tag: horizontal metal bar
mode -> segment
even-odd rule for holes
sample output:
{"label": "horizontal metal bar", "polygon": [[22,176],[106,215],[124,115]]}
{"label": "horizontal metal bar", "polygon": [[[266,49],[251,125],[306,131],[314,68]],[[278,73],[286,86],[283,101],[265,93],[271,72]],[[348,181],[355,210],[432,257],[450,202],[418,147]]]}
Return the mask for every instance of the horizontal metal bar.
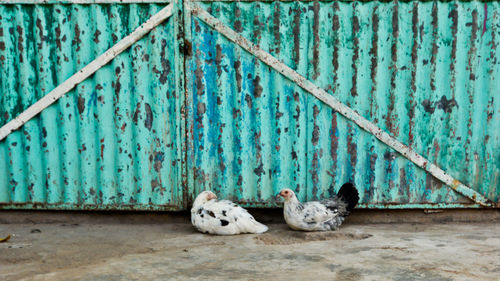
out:
{"label": "horizontal metal bar", "polygon": [[[482,205],[478,204],[470,203],[394,203],[361,203],[356,205],[356,209],[437,209],[478,208],[482,208]],[[233,201],[242,206],[252,208],[281,208],[283,205],[283,203],[278,201]]]}
{"label": "horizontal metal bar", "polygon": [[171,3],[171,0],[0,0],[0,4],[123,4],[144,3]]}
{"label": "horizontal metal bar", "polygon": [[482,208],[482,205],[478,204],[446,203],[424,203],[406,204],[408,203],[402,204],[395,204],[373,203],[363,203],[356,206],[357,209],[441,209],[474,208]]}
{"label": "horizontal metal bar", "polygon": [[123,204],[113,204],[109,205],[97,204],[74,204],[66,203],[58,204],[36,203],[0,203],[0,210],[72,210],[76,211],[80,210],[85,211],[150,211],[179,211],[183,210],[182,207],[175,205],[156,205],[144,204],[146,205],[136,204],[129,205]]}
{"label": "horizontal metal bar", "polygon": [[493,202],[451,176],[427,159],[393,137],[373,123],[360,115],[355,111],[341,102],[335,97],[313,83],[300,74],[254,44],[232,29],[227,26],[204,10],[195,3],[191,3],[192,14],[198,17],[204,22],[247,51],[258,58],[263,62],[273,68],[305,90],[357,125],[364,130],[372,134],[379,140],[392,148],[415,164],[429,173],[453,189],[477,203],[487,207],[493,207]]}
{"label": "horizontal metal bar", "polygon": [[0,141],[19,128],[28,121],[57,100],[87,78],[137,41],[159,24],[172,15],[172,10],[173,4],[170,4],[154,15],[134,31],[87,65],[58,86],[26,110],[0,128]]}
{"label": "horizontal metal bar", "polygon": [[[482,208],[482,205],[478,204],[470,203],[469,204],[465,203],[362,203],[357,205],[356,204],[356,209],[454,209],[461,208]],[[270,208],[281,208],[283,203],[277,202],[250,202],[234,202],[240,205],[247,207]]]}
{"label": "horizontal metal bar", "polygon": [[[5,203],[0,203],[0,210],[21,210],[25,209],[36,210],[88,210],[92,211],[101,210],[125,210],[146,211],[150,211],[154,210],[159,211],[178,211],[184,210],[186,209],[175,205],[166,205],[162,206],[158,205],[139,205],[141,204],[125,205],[119,204],[113,205],[91,204],[72,204],[66,203],[62,204],[32,203]],[[356,209],[450,209],[465,208],[474,209],[481,208],[482,206],[478,204],[445,203],[426,203],[404,204],[364,203],[356,205]],[[256,208],[281,208],[283,203],[255,202],[235,202],[238,204],[245,207]]]}
{"label": "horizontal metal bar", "polygon": [[[296,0],[192,0],[189,2],[208,2],[206,3],[213,2],[296,2],[298,1]],[[298,2],[313,2],[318,0],[299,0]],[[336,0],[321,0],[318,2],[334,2],[338,0]],[[354,2],[354,0],[342,0],[339,2]],[[364,0],[360,2],[367,2],[371,0],[369,0]],[[386,0],[387,3],[390,0]]]}

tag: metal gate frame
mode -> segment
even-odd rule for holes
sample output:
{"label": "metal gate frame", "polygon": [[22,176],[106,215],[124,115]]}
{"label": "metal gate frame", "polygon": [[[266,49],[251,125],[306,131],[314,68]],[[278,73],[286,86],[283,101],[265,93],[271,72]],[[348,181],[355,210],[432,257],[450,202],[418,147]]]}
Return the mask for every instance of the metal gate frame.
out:
{"label": "metal gate frame", "polygon": [[[170,0],[43,0],[0,0],[0,5],[10,5],[71,4],[85,5],[98,4],[115,4],[119,5],[138,4],[161,4],[160,10],[149,18],[144,19],[143,23],[103,53],[75,73],[48,93],[0,128],[0,142],[4,141],[7,136],[21,127],[27,122],[54,103],[60,98],[91,76],[141,39],[151,31],[171,17],[173,22],[173,31],[171,35],[173,39],[174,45],[168,47],[177,47],[183,32],[183,24],[182,7],[178,1]],[[132,204],[92,205],[62,202],[57,204],[46,204],[46,202],[24,202],[20,203],[10,202],[0,204],[0,209],[46,209],[69,210],[73,209],[84,210],[182,210],[187,208],[185,189],[185,185],[181,180],[185,178],[184,171],[184,157],[182,157],[184,149],[184,142],[180,141],[184,136],[184,123],[181,119],[184,95],[181,95],[176,105],[180,125],[176,128],[178,145],[176,153],[176,157],[180,163],[179,168],[175,168],[174,174],[180,184],[172,187],[172,191],[181,192],[178,201],[173,204],[159,205],[138,205],[132,202]],[[174,51],[172,55],[174,56],[173,69],[175,73],[174,89],[182,89],[184,85],[183,57],[181,52]]]}
{"label": "metal gate frame", "polygon": [[362,129],[371,134],[406,158],[457,192],[463,195],[478,204],[484,207],[494,207],[495,203],[459,181],[408,146],[402,143],[372,122],[368,120],[330,94],[283,63],[279,60],[232,29],[213,16],[196,4],[195,1],[185,1],[185,9],[188,20],[191,14],[196,17],[237,45],[245,50],[275,70],[318,99],[349,120],[353,122]]}
{"label": "metal gate frame", "polygon": [[[26,110],[0,128],[0,141],[53,103],[133,44],[154,28],[172,15],[174,10],[178,13],[179,21],[176,26],[179,45],[179,53],[174,57],[178,60],[175,64],[179,73],[183,73],[176,83],[176,88],[184,91],[187,102],[190,93],[188,86],[192,75],[186,73],[185,42],[191,42],[190,30],[191,16],[196,17],[237,45],[269,66],[352,122],[381,141],[452,189],[484,207],[500,207],[500,205],[490,200],[451,176],[439,167],[368,120],[327,92],[248,40],[213,16],[196,4],[197,0],[192,1],[174,0],[138,28],[89,64],[54,89]],[[68,3],[162,3],[165,1],[131,0],[120,1],[106,0],[68,0],[64,1],[6,0],[6,4],[13,4]],[[182,181],[184,192],[184,201],[181,205],[187,207],[189,186],[192,186],[192,179],[186,165],[188,149],[194,149],[184,144],[182,148]],[[186,141],[189,137],[187,129],[186,102],[181,110],[182,125],[181,132]]]}

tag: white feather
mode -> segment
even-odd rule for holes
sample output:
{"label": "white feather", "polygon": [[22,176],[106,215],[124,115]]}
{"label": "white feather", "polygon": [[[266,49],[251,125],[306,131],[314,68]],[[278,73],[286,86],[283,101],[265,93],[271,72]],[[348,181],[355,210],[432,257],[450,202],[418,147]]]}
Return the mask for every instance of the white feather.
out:
{"label": "white feather", "polygon": [[214,194],[208,191],[204,191],[198,195],[191,210],[191,219],[192,223],[200,232],[221,235],[233,235],[243,233],[262,233],[267,231],[268,227],[258,222],[243,208],[230,201],[226,200],[219,201],[215,199],[207,200],[209,194]]}
{"label": "white feather", "polygon": [[336,230],[343,222],[357,203],[359,199],[359,194],[355,187],[350,183],[346,183],[340,188],[338,196],[320,201],[313,201],[302,203],[298,200],[294,192],[289,189],[283,189],[279,195],[285,197],[284,208],[284,217],[287,224],[294,230],[315,231],[323,231]]}

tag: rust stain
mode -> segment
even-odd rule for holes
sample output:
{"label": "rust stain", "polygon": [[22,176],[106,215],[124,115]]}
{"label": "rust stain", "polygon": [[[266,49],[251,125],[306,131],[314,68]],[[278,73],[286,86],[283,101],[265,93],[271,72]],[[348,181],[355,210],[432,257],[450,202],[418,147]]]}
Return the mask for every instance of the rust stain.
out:
{"label": "rust stain", "polygon": [[234,14],[236,19],[234,23],[233,28],[239,33],[241,33],[243,30],[242,24],[241,20],[237,19],[241,17],[241,9],[237,6],[236,5],[234,12]]}
{"label": "rust stain", "polygon": [[72,44],[77,46],[76,50],[77,52],[80,51],[80,46],[81,42],[82,42],[80,38],[80,34],[81,32],[78,24],[75,24],[74,30],[75,34],[74,41],[73,39]]}
{"label": "rust stain", "polygon": [[313,126],[312,137],[311,141],[313,145],[313,146],[317,146],[319,139],[320,134],[319,130],[319,126],[317,124],[317,117],[319,113],[319,107],[316,105],[314,105],[313,108],[313,115],[314,121],[313,119],[314,125]]}
{"label": "rust stain", "polygon": [[97,29],[94,34],[94,38],[93,40],[95,43],[99,43],[100,42],[99,37],[101,33],[101,32]]}
{"label": "rust stain", "polygon": [[18,38],[18,42],[19,58],[19,62],[22,63],[24,62],[23,55],[22,57],[22,53],[24,50],[23,44],[24,40],[23,29],[19,24],[17,27]]}
{"label": "rust stain", "polygon": [[435,103],[435,104],[438,109],[442,109],[443,111],[447,113],[451,113],[453,108],[454,107],[458,107],[458,105],[455,99],[453,98],[447,99],[445,95],[443,95],[440,100]]}
{"label": "rust stain", "polygon": [[371,65],[370,76],[372,84],[370,99],[370,116],[373,116],[376,109],[376,105],[373,101],[373,95],[375,94],[377,87],[377,82],[376,78],[378,65],[377,61],[378,53],[378,37],[379,21],[379,17],[377,13],[377,7],[375,7],[372,13],[372,34],[373,32],[372,46],[370,50],[371,61]]}
{"label": "rust stain", "polygon": [[389,103],[386,115],[386,126],[389,131],[395,136],[399,135],[398,134],[395,127],[394,113],[395,102],[396,76],[398,71],[397,67],[398,53],[398,40],[399,34],[398,7],[398,3],[397,1],[392,11],[392,34],[391,57],[392,65],[390,66],[391,70],[391,82],[390,80],[391,89],[389,95]]}
{"label": "rust stain", "polygon": [[358,64],[359,60],[359,38],[358,34],[360,27],[359,23],[359,19],[356,15],[355,12],[355,8],[353,11],[352,32],[354,48],[353,56],[352,61],[352,68],[354,72],[352,76],[352,87],[350,92],[352,97],[354,97],[358,96],[357,89]]}
{"label": "rust stain", "polygon": [[[202,67],[202,63],[199,58],[200,57],[199,54],[200,50],[197,50],[196,61],[195,77],[196,89],[195,93],[199,96],[200,96],[204,94],[204,86],[203,79],[204,75]],[[197,26],[199,27],[198,23]]]}
{"label": "rust stain", "polygon": [[117,78],[116,79],[116,83],[114,80],[112,83],[112,88],[114,88],[114,94],[115,92],[114,99],[116,99],[116,103],[119,103],[120,101],[121,81],[120,83],[121,75],[121,70],[120,66],[117,66],[115,69],[115,74]]}
{"label": "rust stain", "polygon": [[488,17],[488,11],[487,6],[488,8],[487,4],[489,3],[485,2],[484,5],[484,15],[485,13],[483,24],[483,28],[481,36],[483,36],[486,31],[486,25]]}
{"label": "rust stain", "polygon": [[104,138],[100,139],[100,144],[101,142],[100,149],[100,156],[102,160],[104,160],[103,155],[105,146],[104,143]]}
{"label": "rust stain", "polygon": [[300,59],[300,27],[301,11],[299,6],[300,2],[296,2],[296,8],[293,9],[294,14],[293,23],[293,31],[294,57],[293,57],[295,64],[295,66],[298,66]]}
{"label": "rust stain", "polygon": [[236,82],[237,86],[238,92],[241,92],[242,88],[242,83],[241,66],[241,61],[237,60],[236,59],[233,66],[234,66]]}
{"label": "rust stain", "polygon": [[165,39],[161,39],[161,45],[160,60],[162,68],[161,74],[160,75],[159,80],[161,84],[165,84],[168,80],[168,77],[171,71],[171,68],[170,63],[166,54],[167,47],[167,43]]}
{"label": "rust stain", "polygon": [[433,144],[434,148],[434,162],[437,162],[438,157],[440,149],[439,142],[435,139]]}
{"label": "rust stain", "polygon": [[438,10],[437,3],[433,1],[432,16],[432,25],[433,29],[432,32],[432,38],[433,38],[432,42],[431,65],[433,69],[433,70],[430,81],[430,87],[432,91],[436,91],[435,82],[435,68],[438,49],[437,41],[438,33]]}
{"label": "rust stain", "polygon": [[333,83],[334,87],[334,92],[336,88],[337,73],[339,68],[338,58],[339,48],[339,30],[340,28],[339,17],[337,13],[339,9],[339,5],[338,2],[334,2],[333,7],[335,13],[332,20],[332,33],[335,39],[334,40],[334,47],[332,57],[332,62],[334,75],[334,79]]}
{"label": "rust stain", "polygon": [[320,24],[319,21],[319,12],[320,6],[319,2],[315,1],[313,4],[313,56],[312,60],[313,68],[314,73],[312,77],[313,80],[316,80],[320,73],[319,72],[319,44],[320,46],[319,29]]}
{"label": "rust stain", "polygon": [[254,15],[253,22],[253,38],[255,39],[254,43],[259,44],[259,43],[261,39],[261,30],[265,29],[264,28],[264,23],[260,22],[259,18],[260,12],[259,14],[260,9],[260,5],[259,2],[255,2],[255,6],[254,8],[256,12]]}
{"label": "rust stain", "polygon": [[261,96],[263,89],[261,85],[260,84],[260,79],[261,79],[259,75],[257,75],[253,80],[254,92],[254,96],[255,98],[259,98]]}
{"label": "rust stain", "polygon": [[77,106],[79,114],[82,115],[83,111],[84,113],[85,107],[85,98],[81,97],[83,96],[78,96]]}
{"label": "rust stain", "polygon": [[280,43],[281,39],[280,26],[280,12],[281,14],[280,7],[280,2],[276,1],[278,2],[275,2],[273,18],[273,27],[274,43],[275,47],[274,51],[278,56],[280,52]]}
{"label": "rust stain", "polygon": [[137,103],[136,106],[136,108],[133,115],[132,121],[137,125],[140,113],[141,104],[139,103]]}
{"label": "rust stain", "polygon": [[197,108],[197,115],[200,116],[204,114],[205,114],[206,110],[206,104],[203,102],[199,102]]}
{"label": "rust stain", "polygon": [[414,140],[414,136],[413,129],[415,125],[415,119],[414,121],[415,113],[415,102],[416,84],[417,62],[417,53],[419,45],[418,42],[418,6],[419,2],[414,2],[412,12],[412,41],[411,62],[412,66],[411,70],[411,74],[410,89],[411,87],[409,103],[410,103],[408,114],[409,120],[409,148],[413,145]]}
{"label": "rust stain", "polygon": [[222,49],[220,45],[221,44],[216,44],[216,51],[215,62],[217,70],[217,74],[219,77],[222,73],[222,65],[221,67],[222,59]]}
{"label": "rust stain", "polygon": [[162,152],[153,152],[155,153],[151,156],[150,157],[150,161],[152,161],[154,162],[153,166],[155,171],[158,173],[160,173],[160,171],[163,166],[163,162],[165,158],[165,154]]}
{"label": "rust stain", "polygon": [[352,180],[354,177],[356,172],[355,165],[356,167],[357,157],[357,145],[355,141],[353,139],[353,131],[352,124],[348,124],[347,145],[347,150],[349,157],[350,163],[352,170],[353,175],[349,175]]}
{"label": "rust stain", "polygon": [[[329,173],[332,177],[333,178],[337,177],[335,176],[337,168],[338,160],[337,162],[338,154],[337,156],[338,148],[338,142],[339,140],[338,135],[338,131],[337,118],[338,114],[334,113],[332,116],[331,122],[330,137],[331,140],[330,145],[330,155],[332,159],[332,166]],[[333,194],[333,191],[331,191],[330,194]]]}
{"label": "rust stain", "polygon": [[251,109],[253,105],[253,102],[251,96],[248,94],[246,94],[244,99],[245,99],[246,102],[248,107]]}
{"label": "rust stain", "polygon": [[151,131],[153,120],[154,119],[152,111],[149,103],[145,103],[146,119],[145,117],[144,123],[145,127],[150,131]]}
{"label": "rust stain", "polygon": [[425,111],[431,114],[435,112],[436,108],[442,110],[447,113],[451,113],[453,109],[453,107],[458,107],[458,105],[455,99],[453,98],[448,99],[444,94],[439,101],[432,102],[428,99],[423,100],[421,104]]}
{"label": "rust stain", "polygon": [[459,181],[455,179],[452,184],[451,187],[452,188],[455,190],[457,189],[460,184],[460,183]]}
{"label": "rust stain", "polygon": [[315,151],[312,159],[310,172],[311,176],[312,186],[312,194],[314,199],[317,199],[318,197],[318,189],[319,179],[318,172],[317,172],[319,168],[319,156],[317,151]]}

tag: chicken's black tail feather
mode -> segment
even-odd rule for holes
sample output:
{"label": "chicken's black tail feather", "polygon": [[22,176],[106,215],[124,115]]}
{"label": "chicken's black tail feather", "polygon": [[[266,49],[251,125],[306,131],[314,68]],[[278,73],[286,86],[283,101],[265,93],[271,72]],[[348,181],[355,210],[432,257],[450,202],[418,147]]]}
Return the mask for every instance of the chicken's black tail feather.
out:
{"label": "chicken's black tail feather", "polygon": [[343,184],[339,191],[337,195],[341,200],[347,203],[347,205],[346,210],[350,213],[352,209],[356,206],[359,200],[359,194],[357,190],[352,183],[346,183],[344,184]]}

